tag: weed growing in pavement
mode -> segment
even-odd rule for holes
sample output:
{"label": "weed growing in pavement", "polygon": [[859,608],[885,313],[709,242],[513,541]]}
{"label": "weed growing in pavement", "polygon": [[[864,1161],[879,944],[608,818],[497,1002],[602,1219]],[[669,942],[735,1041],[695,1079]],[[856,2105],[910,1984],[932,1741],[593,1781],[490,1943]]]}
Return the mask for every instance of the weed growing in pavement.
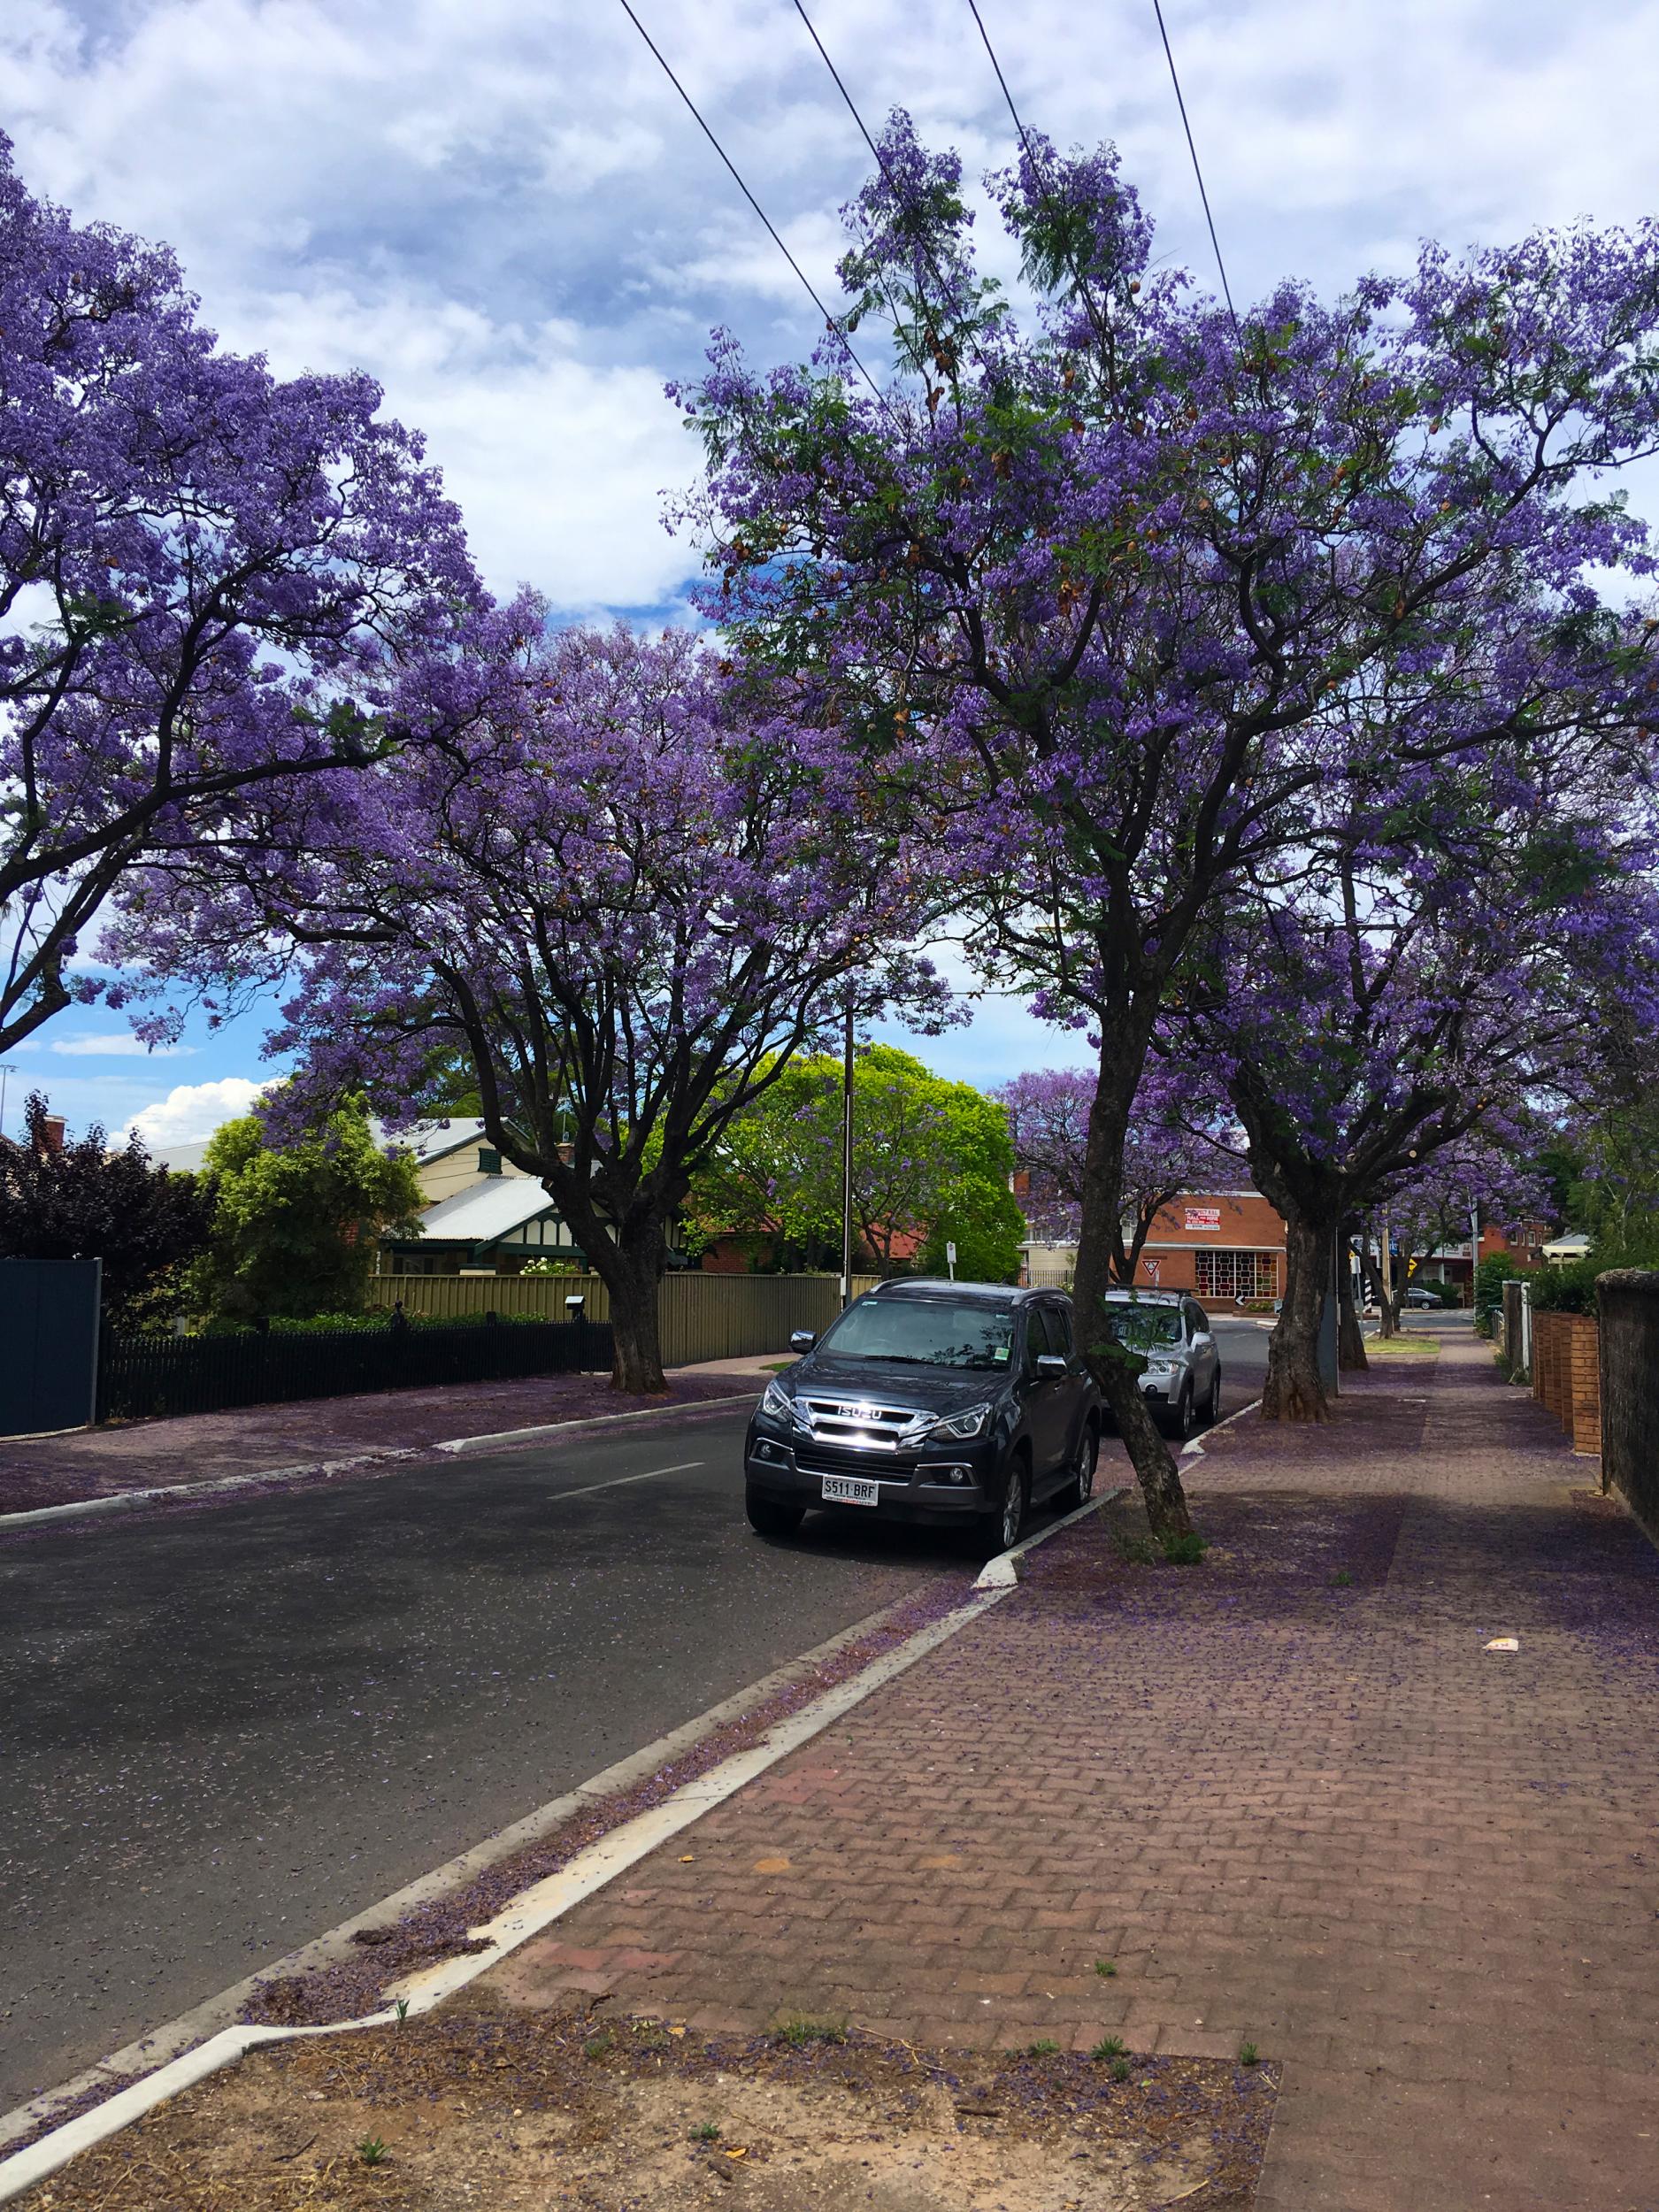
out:
{"label": "weed growing in pavement", "polygon": [[632,2021],[630,2024],[633,2034],[640,2047],[648,2049],[663,2049],[668,2047],[671,2039],[661,2022],[652,2017],[641,2017]]}
{"label": "weed growing in pavement", "polygon": [[1157,1547],[1150,1537],[1130,1533],[1118,1532],[1114,1535],[1113,1542],[1120,1555],[1127,1564],[1153,1565],[1160,1555]]}
{"label": "weed growing in pavement", "polygon": [[1114,2081],[1121,2083],[1125,2082],[1130,2078],[1132,2069],[1129,2062],[1126,2057],[1120,2057],[1112,2063],[1111,2070],[1111,2076]]}
{"label": "weed growing in pavement", "polygon": [[1240,2062],[1246,2067],[1253,2067],[1259,2062],[1259,2053],[1257,2046],[1252,2041],[1246,2040],[1240,2046],[1239,2057]]}
{"label": "weed growing in pavement", "polygon": [[1061,2047],[1057,2041],[1043,2038],[1025,2047],[1022,2055],[1031,2058],[1041,2058],[1057,2055]]}
{"label": "weed growing in pavement", "polygon": [[1201,1564],[1208,1548],[1207,1540],[1195,1531],[1184,1533],[1165,1535],[1162,1540],[1163,1555],[1166,1563],[1179,1566]]}
{"label": "weed growing in pavement", "polygon": [[1105,1978],[1115,1978],[1118,1970],[1115,1960],[1101,1959],[1094,1962],[1094,1970],[1097,1975]]}
{"label": "weed growing in pavement", "polygon": [[397,2024],[401,2024],[406,2020],[409,2008],[409,2000],[401,1998],[396,2001],[396,2016]]}
{"label": "weed growing in pavement", "polygon": [[816,2043],[841,2044],[847,2039],[848,2024],[846,2017],[792,2013],[780,2016],[771,2032],[775,2039],[794,2047],[802,2047]]}
{"label": "weed growing in pavement", "polygon": [[1120,2058],[1127,2047],[1123,2039],[1116,2035],[1109,2035],[1102,2039],[1093,2048],[1090,2055],[1097,2061]]}
{"label": "weed growing in pavement", "polygon": [[377,2137],[366,2137],[358,2141],[355,2147],[357,2160],[365,2166],[378,2166],[389,2159],[389,2151],[384,2141]]}
{"label": "weed growing in pavement", "polygon": [[1352,1574],[1347,1569],[1340,1569],[1336,1571],[1331,1579],[1333,1587],[1346,1587],[1351,1586],[1353,1579]]}
{"label": "weed growing in pavement", "polygon": [[721,2128],[711,2121],[705,2121],[689,2131],[689,2139],[695,2142],[712,2142],[720,2139]]}
{"label": "weed growing in pavement", "polygon": [[609,2055],[614,2047],[614,2036],[608,2031],[603,2031],[585,2041],[582,2047],[584,2055],[590,2060],[598,2060]]}

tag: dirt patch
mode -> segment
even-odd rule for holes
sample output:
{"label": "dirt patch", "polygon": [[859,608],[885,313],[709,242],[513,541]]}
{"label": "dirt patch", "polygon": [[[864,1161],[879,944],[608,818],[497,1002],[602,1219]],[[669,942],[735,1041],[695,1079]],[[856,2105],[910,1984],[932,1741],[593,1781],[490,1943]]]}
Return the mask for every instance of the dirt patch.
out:
{"label": "dirt patch", "polygon": [[849,2033],[841,2041],[704,2038],[676,2023],[641,2017],[606,2023],[602,2011],[508,2016],[480,2005],[390,2030],[259,2052],[77,2161],[19,2201],[31,2212],[671,2212],[717,2203],[735,2212],[1145,2212],[1181,2202],[1194,2212],[1241,2212],[1252,2203],[1278,2088],[1276,2070],[1187,2059],[944,2055]]}

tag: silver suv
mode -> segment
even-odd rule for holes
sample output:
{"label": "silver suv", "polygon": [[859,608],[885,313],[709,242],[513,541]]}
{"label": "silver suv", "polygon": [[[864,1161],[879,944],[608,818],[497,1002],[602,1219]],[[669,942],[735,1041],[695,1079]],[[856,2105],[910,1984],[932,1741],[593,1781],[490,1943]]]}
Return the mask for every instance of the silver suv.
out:
{"label": "silver suv", "polygon": [[1125,1348],[1141,1355],[1147,1363],[1139,1379],[1143,1395],[1164,1434],[1184,1440],[1220,1417],[1222,1366],[1207,1314],[1188,1294],[1120,1289],[1108,1292],[1104,1299],[1107,1335]]}

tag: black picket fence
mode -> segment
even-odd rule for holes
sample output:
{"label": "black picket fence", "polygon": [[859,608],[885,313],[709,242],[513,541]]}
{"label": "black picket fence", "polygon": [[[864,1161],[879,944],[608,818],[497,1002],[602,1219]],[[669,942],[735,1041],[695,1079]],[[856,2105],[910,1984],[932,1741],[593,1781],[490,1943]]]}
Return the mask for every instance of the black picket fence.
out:
{"label": "black picket fence", "polygon": [[254,1405],[411,1387],[451,1385],[610,1368],[612,1357],[611,1327],[583,1319],[572,1322],[476,1324],[469,1325],[180,1338],[104,1333],[100,1349],[97,1417],[100,1420],[203,1413]]}

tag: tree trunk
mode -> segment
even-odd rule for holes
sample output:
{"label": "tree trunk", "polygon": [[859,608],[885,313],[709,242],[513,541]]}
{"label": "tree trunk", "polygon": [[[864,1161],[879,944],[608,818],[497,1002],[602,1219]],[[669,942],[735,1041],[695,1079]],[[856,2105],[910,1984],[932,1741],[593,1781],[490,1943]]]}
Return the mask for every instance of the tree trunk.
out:
{"label": "tree trunk", "polygon": [[1102,1042],[1100,1081],[1090,1118],[1082,1182],[1080,1234],[1072,1293],[1079,1347],[1112,1414],[1141,1487],[1149,1524],[1160,1539],[1192,1533],[1192,1522],[1176,1463],[1148,1409],[1135,1374],[1106,1338],[1100,1324],[1104,1293],[1111,1285],[1112,1261],[1121,1233],[1123,1164],[1129,1109],[1135,1086],[1127,1077],[1131,1062],[1137,1076],[1145,1050],[1133,1054]]}
{"label": "tree trunk", "polygon": [[1286,1282],[1280,1316],[1270,1340],[1268,1367],[1263,1402],[1263,1418],[1296,1422],[1321,1422],[1330,1417],[1319,1367],[1319,1335],[1328,1282],[1333,1223],[1294,1210],[1286,1215]]}
{"label": "tree trunk", "polygon": [[634,1394],[664,1394],[667,1388],[662,1363],[658,1308],[658,1294],[665,1257],[665,1245],[659,1227],[652,1233],[630,1236],[626,1248],[619,1242],[589,1256],[610,1294],[613,1348],[612,1389]]}

